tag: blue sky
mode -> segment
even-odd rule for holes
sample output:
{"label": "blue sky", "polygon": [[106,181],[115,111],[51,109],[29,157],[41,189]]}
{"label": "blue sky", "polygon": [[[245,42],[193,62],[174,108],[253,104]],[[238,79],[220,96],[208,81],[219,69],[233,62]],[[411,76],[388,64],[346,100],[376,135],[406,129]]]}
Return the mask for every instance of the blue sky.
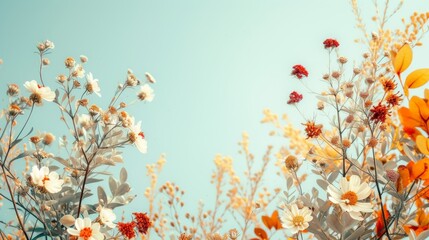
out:
{"label": "blue sky", "polygon": [[[160,181],[173,181],[187,191],[189,203],[196,205],[200,199],[210,203],[214,194],[209,182],[211,173],[214,167],[212,161],[217,152],[237,158],[236,168],[240,168],[244,162],[237,153],[242,130],[250,133],[251,147],[261,154],[266,145],[274,141],[267,136],[269,128],[260,124],[263,108],[269,108],[278,113],[287,113],[298,126],[304,120],[286,103],[288,94],[293,90],[306,90],[290,76],[290,67],[298,63],[308,67],[311,76],[305,81],[317,81],[327,68],[327,56],[321,44],[325,38],[336,38],[340,43],[341,54],[349,58],[351,63],[363,53],[361,46],[352,41],[361,35],[356,28],[349,1],[337,0],[318,1],[314,0],[293,1],[277,0],[264,1],[250,0],[239,0],[203,1],[199,0],[167,1],[51,1],[0,1],[0,56],[5,62],[0,67],[0,89],[5,89],[7,82],[22,84],[27,80],[38,79],[38,60],[35,51],[35,44],[48,38],[57,46],[49,57],[53,64],[45,70],[46,81],[54,85],[55,75],[64,72],[62,61],[69,56],[77,57],[82,54],[90,58],[86,68],[98,78],[102,89],[103,101],[107,102],[116,85],[123,80],[129,67],[141,78],[147,70],[159,81],[154,86],[156,97],[152,103],[134,106],[132,111],[143,123],[143,129],[149,143],[149,154],[141,155],[134,149],[127,151],[125,167],[129,170],[130,182],[139,198],[130,207],[130,211],[144,211],[144,186],[148,179],[144,177],[145,164],[154,162],[162,152],[167,155],[167,164]],[[46,121],[46,112],[36,112],[36,124],[41,131],[54,131],[62,125]],[[429,9],[426,1],[406,1],[406,7],[397,15],[407,17],[414,9],[425,10]],[[424,46],[416,55],[417,63],[424,64],[424,57],[429,51]],[[315,98],[307,97],[302,104],[306,109],[315,106]],[[368,0],[361,8],[367,19],[371,16]],[[52,116],[58,116],[56,110],[52,107]],[[128,100],[135,96],[130,91]],[[312,117],[313,113],[309,111],[307,117]]]}

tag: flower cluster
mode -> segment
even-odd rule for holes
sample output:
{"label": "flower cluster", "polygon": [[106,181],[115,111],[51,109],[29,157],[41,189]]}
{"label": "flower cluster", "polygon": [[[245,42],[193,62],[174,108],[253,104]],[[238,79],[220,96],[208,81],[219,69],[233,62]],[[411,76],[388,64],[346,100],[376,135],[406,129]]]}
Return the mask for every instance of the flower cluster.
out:
{"label": "flower cluster", "polygon": [[[77,62],[73,57],[67,57],[64,61],[65,72],[55,77],[59,88],[53,91],[44,80],[44,68],[55,65],[46,57],[54,48],[54,44],[47,40],[37,45],[40,62],[39,79],[24,82],[23,87],[28,91],[21,91],[19,84],[15,83],[9,84],[6,90],[9,102],[0,115],[3,127],[0,131],[0,140],[2,147],[0,154],[1,175],[0,196],[9,202],[16,216],[12,218],[10,223],[17,231],[13,233],[25,240],[36,234],[52,238],[89,239],[103,239],[121,236],[117,231],[125,228],[122,222],[118,223],[113,209],[127,205],[136,197],[130,193],[131,188],[128,182],[126,169],[122,167],[118,181],[112,176],[106,178],[99,174],[110,175],[107,168],[125,162],[119,148],[134,146],[142,153],[147,153],[147,141],[140,122],[127,111],[128,104],[120,101],[121,96],[131,91],[136,100],[151,102],[154,98],[154,92],[150,85],[157,82],[151,74],[145,73],[142,81],[129,69],[123,83],[119,85],[108,106],[102,107],[93,102],[92,96],[101,96],[100,80],[95,78],[94,74],[87,71],[85,65],[88,61],[88,57],[82,55]],[[37,126],[34,112],[43,112],[46,105],[59,109],[59,119],[65,128],[61,138],[52,133],[40,131],[34,135],[31,127]],[[147,234],[152,222],[146,214],[134,213],[135,236]],[[109,193],[101,186],[94,186],[94,182],[108,181]],[[20,169],[21,165],[14,165],[15,161],[25,159],[25,169]],[[59,145],[60,151],[54,153],[53,145]],[[17,175],[21,170],[25,173],[23,178]],[[47,118],[42,121],[53,121],[57,118]],[[96,192],[97,198],[90,198]]]}

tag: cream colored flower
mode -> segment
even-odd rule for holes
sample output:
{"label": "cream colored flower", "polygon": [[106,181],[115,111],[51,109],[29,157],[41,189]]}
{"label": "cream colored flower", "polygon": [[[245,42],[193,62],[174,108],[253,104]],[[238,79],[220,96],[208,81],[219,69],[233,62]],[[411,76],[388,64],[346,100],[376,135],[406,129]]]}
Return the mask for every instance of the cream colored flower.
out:
{"label": "cream colored flower", "polygon": [[350,177],[350,181],[343,177],[340,181],[340,190],[330,184],[328,187],[327,191],[329,194],[329,200],[335,204],[339,204],[341,208],[345,211],[349,213],[352,218],[360,221],[363,220],[360,212],[374,212],[373,207],[371,203],[367,202],[359,202],[359,200],[364,200],[370,195],[372,190],[366,182],[362,183],[358,175],[354,175]]}
{"label": "cream colored flower", "polygon": [[113,209],[106,208],[102,207],[104,208],[101,208],[99,215],[100,216],[100,220],[102,223],[110,228],[115,228],[116,224],[113,223],[113,222],[116,218],[116,216],[112,210]]}
{"label": "cream colored flower", "polygon": [[83,78],[85,74],[85,70],[82,65],[78,64],[73,68],[72,76],[74,77]]}
{"label": "cream colored flower", "polygon": [[137,149],[142,153],[146,153],[147,151],[147,142],[145,138],[144,134],[141,130],[141,121],[134,125],[134,118],[131,118],[131,126],[128,128],[132,131],[129,132],[129,140],[136,145]]}
{"label": "cream colored flower", "polygon": [[75,222],[75,228],[77,229],[72,228],[68,228],[67,231],[70,235],[78,237],[77,239],[80,240],[103,240],[104,238],[103,234],[100,231],[100,225],[101,224],[97,223],[92,224],[90,218],[83,218],[85,219],[78,218]]}
{"label": "cream colored flower", "polygon": [[33,166],[32,171],[30,174],[32,183],[37,186],[41,187],[50,193],[57,193],[61,191],[64,180],[59,179],[59,177],[58,173],[54,172],[50,172],[48,167],[44,166],[39,169],[37,166]]}
{"label": "cream colored flower", "polygon": [[45,47],[48,49],[54,49],[55,46],[53,42],[49,40],[46,40],[44,43]]}
{"label": "cream colored flower", "polygon": [[87,80],[86,90],[90,93],[94,93],[101,97],[100,91],[101,91],[99,86],[98,83],[99,80],[98,79],[94,79],[92,73],[89,73],[86,78]]}
{"label": "cream colored flower", "polygon": [[285,207],[281,213],[280,219],[284,228],[288,229],[294,234],[300,231],[302,231],[308,228],[309,226],[309,222],[313,219],[312,215],[312,211],[307,207],[304,207],[300,209],[298,208],[297,204],[292,204],[288,207]]}
{"label": "cream colored flower", "polygon": [[30,99],[35,103],[41,103],[43,99],[47,101],[53,101],[55,98],[55,92],[53,91],[48,87],[44,87],[40,85],[34,80],[30,81],[25,81],[24,86],[30,93],[31,91]]}
{"label": "cream colored flower", "polygon": [[146,84],[142,86],[138,94],[137,95],[140,100],[143,101],[151,102],[153,100],[154,96],[154,92],[152,88],[147,84]]}
{"label": "cream colored flower", "polygon": [[82,63],[86,63],[88,60],[88,58],[84,55],[80,55],[80,60]]}
{"label": "cream colored flower", "polygon": [[145,74],[147,81],[153,84],[157,82],[156,81],[155,79],[150,73],[146,72]]}

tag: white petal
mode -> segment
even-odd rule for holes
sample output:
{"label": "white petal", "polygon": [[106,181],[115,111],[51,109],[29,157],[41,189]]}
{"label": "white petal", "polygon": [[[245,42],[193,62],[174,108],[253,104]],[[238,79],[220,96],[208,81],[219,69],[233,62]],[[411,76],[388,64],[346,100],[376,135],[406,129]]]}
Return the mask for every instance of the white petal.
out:
{"label": "white petal", "polygon": [[349,191],[349,183],[346,178],[342,178],[340,181],[340,188],[342,193],[345,193]]}
{"label": "white petal", "polygon": [[79,231],[85,227],[83,219],[79,218],[77,218],[75,222],[75,226],[78,231]]}
{"label": "white petal", "polygon": [[87,218],[84,218],[83,222],[84,220],[84,226],[87,227],[91,227],[91,219],[86,217]]}
{"label": "white petal", "polygon": [[349,190],[355,192],[357,192],[359,188],[361,180],[360,182],[360,180],[359,176],[355,175],[353,175],[350,177],[349,186]]}
{"label": "white petal", "polygon": [[80,232],[81,231],[72,228],[68,228],[67,231],[70,235],[77,236],[79,236]]}
{"label": "white petal", "polygon": [[372,191],[370,187],[369,187],[367,183],[362,183],[359,188],[357,192],[358,198],[358,200],[361,200],[366,198],[370,195]]}
{"label": "white petal", "polygon": [[356,220],[360,221],[364,220],[363,219],[361,215],[361,213],[357,212],[349,212],[350,217]]}

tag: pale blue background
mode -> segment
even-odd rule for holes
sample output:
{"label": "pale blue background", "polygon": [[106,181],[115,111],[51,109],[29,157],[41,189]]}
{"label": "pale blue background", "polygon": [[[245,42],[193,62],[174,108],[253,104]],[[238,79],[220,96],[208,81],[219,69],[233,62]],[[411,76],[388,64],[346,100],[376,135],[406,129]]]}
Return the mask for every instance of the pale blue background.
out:
{"label": "pale blue background", "polygon": [[[237,153],[241,132],[245,130],[250,134],[252,147],[258,155],[263,152],[266,145],[274,141],[266,135],[271,128],[259,124],[263,108],[269,108],[278,113],[287,113],[298,126],[304,119],[297,114],[295,109],[286,104],[288,94],[293,90],[299,90],[306,94],[300,106],[309,109],[305,117],[312,117],[315,101],[297,81],[290,76],[291,66],[301,63],[309,69],[310,77],[304,80],[312,86],[327,69],[327,55],[322,46],[322,41],[327,38],[338,38],[342,55],[349,57],[351,67],[364,50],[352,41],[361,34],[356,28],[349,1],[342,0],[312,1],[308,0],[298,1],[274,0],[268,1],[242,0],[204,1],[198,0],[172,1],[0,1],[0,58],[4,58],[4,64],[0,66],[0,89],[3,93],[7,83],[14,82],[21,84],[28,80],[38,79],[38,59],[35,50],[36,43],[48,39],[54,42],[56,47],[50,57],[53,65],[45,69],[45,81],[55,87],[54,76],[65,71],[62,62],[68,56],[79,57],[82,53],[90,58],[86,68],[100,80],[103,98],[107,102],[116,85],[124,79],[128,67],[142,78],[145,71],[151,72],[158,81],[154,86],[156,97],[152,103],[139,105],[134,111],[137,119],[142,119],[144,132],[149,143],[149,153],[143,156],[133,149],[128,152],[125,166],[128,170],[133,191],[139,196],[126,212],[147,211],[143,195],[148,179],[144,177],[146,163],[154,163],[161,153],[166,153],[168,162],[159,182],[173,181],[187,191],[188,208],[195,213],[200,198],[209,204],[213,204],[214,189],[209,183],[215,154],[220,153],[237,157],[236,168],[242,168],[244,162]],[[37,111],[37,128],[43,131],[51,131],[64,126],[59,123],[53,125],[46,112],[42,113]],[[429,10],[428,1],[406,1],[406,7],[397,15],[407,17],[414,10]],[[428,45],[417,51],[415,67],[427,65]],[[367,3],[362,8],[367,20],[373,14],[369,1],[363,1]],[[128,100],[135,96],[130,91]],[[57,117],[56,109],[51,115]]]}

